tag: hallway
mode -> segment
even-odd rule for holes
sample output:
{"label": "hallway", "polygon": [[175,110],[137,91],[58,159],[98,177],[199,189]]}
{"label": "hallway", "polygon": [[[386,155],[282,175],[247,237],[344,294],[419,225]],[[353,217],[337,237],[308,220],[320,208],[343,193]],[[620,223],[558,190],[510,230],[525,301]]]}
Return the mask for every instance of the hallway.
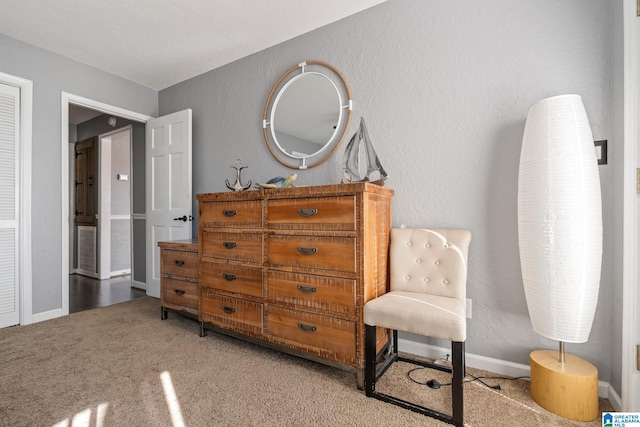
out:
{"label": "hallway", "polygon": [[140,289],[131,287],[131,276],[128,275],[105,280],[100,280],[76,274],[69,275],[69,313],[73,313],[94,308],[106,306],[135,299],[146,295],[145,291]]}

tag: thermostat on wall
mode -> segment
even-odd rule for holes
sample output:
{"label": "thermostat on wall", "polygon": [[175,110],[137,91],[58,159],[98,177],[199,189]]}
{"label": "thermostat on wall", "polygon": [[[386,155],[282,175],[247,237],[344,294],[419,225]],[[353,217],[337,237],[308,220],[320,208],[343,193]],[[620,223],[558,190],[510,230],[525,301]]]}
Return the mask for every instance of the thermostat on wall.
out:
{"label": "thermostat on wall", "polygon": [[117,174],[117,180],[124,181],[128,181],[129,179],[129,175],[127,174]]}

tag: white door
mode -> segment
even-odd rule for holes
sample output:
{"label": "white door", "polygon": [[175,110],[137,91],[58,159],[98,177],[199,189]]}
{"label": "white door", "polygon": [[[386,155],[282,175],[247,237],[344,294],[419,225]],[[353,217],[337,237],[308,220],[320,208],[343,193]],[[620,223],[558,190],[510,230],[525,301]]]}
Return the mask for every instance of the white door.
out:
{"label": "white door", "polygon": [[146,291],[149,296],[160,298],[160,251],[157,245],[159,241],[181,240],[191,238],[192,232],[192,116],[192,111],[189,109],[147,121],[145,150],[146,180],[145,188],[146,204]]}
{"label": "white door", "polygon": [[99,265],[98,274],[100,280],[131,273],[131,202],[130,198],[131,154],[131,126],[99,136],[100,157],[99,202],[98,228],[99,254]]}
{"label": "white door", "polygon": [[0,327],[12,326],[20,323],[19,300],[18,250],[19,238],[19,184],[18,179],[19,165],[18,161],[19,147],[19,110],[20,90],[16,87],[0,84],[0,267]]}
{"label": "white door", "polygon": [[98,144],[99,150],[98,208],[97,224],[98,236],[97,240],[99,247],[97,251],[98,255],[98,279],[103,280],[110,278],[110,263],[111,207],[111,192],[110,188],[111,184],[110,180],[111,170],[111,139],[100,136]]}

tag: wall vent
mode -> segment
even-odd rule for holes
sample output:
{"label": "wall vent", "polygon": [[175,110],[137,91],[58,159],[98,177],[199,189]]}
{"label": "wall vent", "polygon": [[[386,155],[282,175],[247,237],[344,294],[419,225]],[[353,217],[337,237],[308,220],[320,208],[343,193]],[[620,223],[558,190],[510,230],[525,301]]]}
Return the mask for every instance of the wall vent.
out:
{"label": "wall vent", "polygon": [[88,226],[77,226],[77,246],[78,250],[77,255],[77,273],[97,277],[96,248],[96,227]]}

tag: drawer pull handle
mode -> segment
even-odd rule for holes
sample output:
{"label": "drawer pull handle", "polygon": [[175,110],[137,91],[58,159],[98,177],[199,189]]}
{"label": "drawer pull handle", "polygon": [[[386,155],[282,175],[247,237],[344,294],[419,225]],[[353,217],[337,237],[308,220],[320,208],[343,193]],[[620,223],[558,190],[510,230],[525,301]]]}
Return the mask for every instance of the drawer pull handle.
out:
{"label": "drawer pull handle", "polygon": [[300,330],[307,332],[313,332],[317,330],[317,327],[312,325],[302,324],[304,323],[298,323],[297,325]]}
{"label": "drawer pull handle", "polygon": [[318,210],[314,208],[315,209],[299,209],[296,211],[300,214],[299,215],[307,217],[317,214]]}
{"label": "drawer pull handle", "polygon": [[232,217],[236,215],[237,213],[237,211],[235,210],[223,210],[223,214],[228,217]]}
{"label": "drawer pull handle", "polygon": [[234,308],[226,306],[222,306],[222,309],[225,313],[230,314],[234,313],[237,310]]}
{"label": "drawer pull handle", "polygon": [[185,261],[183,260],[175,260],[175,264],[180,266],[185,264]]}
{"label": "drawer pull handle", "polygon": [[306,247],[298,247],[298,251],[302,254],[307,255],[315,254],[317,252],[317,248],[313,247],[314,248]]}
{"label": "drawer pull handle", "polygon": [[223,273],[223,278],[228,281],[231,281],[236,280],[237,276],[233,274],[229,274]]}
{"label": "drawer pull handle", "polygon": [[299,285],[297,285],[297,288],[300,292],[305,293],[313,293],[317,291],[318,290],[314,287]]}
{"label": "drawer pull handle", "polygon": [[236,247],[236,243],[234,242],[223,242],[224,247],[227,249],[232,249]]}
{"label": "drawer pull handle", "polygon": [[180,296],[185,294],[185,291],[180,289],[174,289],[175,294],[180,295]]}

